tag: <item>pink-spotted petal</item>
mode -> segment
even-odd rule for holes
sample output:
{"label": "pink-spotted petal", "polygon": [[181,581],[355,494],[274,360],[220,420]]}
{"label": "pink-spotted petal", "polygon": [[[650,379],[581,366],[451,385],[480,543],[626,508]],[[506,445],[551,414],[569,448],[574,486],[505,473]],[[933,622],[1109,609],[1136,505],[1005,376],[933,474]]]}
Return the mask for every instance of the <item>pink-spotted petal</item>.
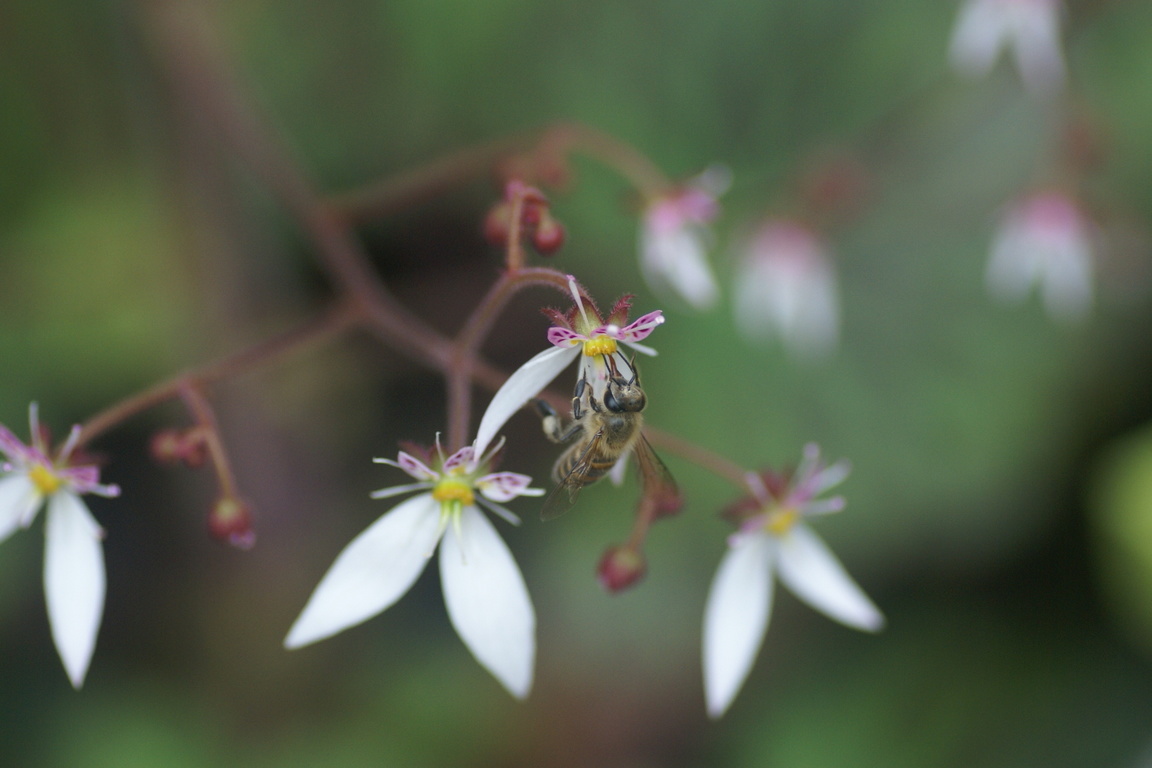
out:
{"label": "pink-spotted petal", "polygon": [[16,529],[28,526],[32,521],[42,502],[42,497],[30,479],[22,473],[0,478],[0,543],[9,537]]}
{"label": "pink-spotted petal", "polygon": [[551,347],[536,355],[515,371],[496,393],[481,420],[474,445],[476,455],[482,455],[508,419],[530,399],[535,396],[563,371],[580,353],[579,347]]}
{"label": "pink-spotted petal", "polygon": [[378,462],[387,464],[398,467],[411,476],[419,480],[426,481],[430,481],[439,479],[439,474],[427,466],[417,458],[403,451],[400,451],[396,461],[385,459],[379,459]]}
{"label": "pink-spotted petal", "polygon": [[581,343],[588,340],[586,337],[569,329],[557,326],[553,326],[548,329],[547,335],[548,341],[555,346],[567,348]]}
{"label": "pink-spotted petal", "polygon": [[443,471],[448,472],[460,468],[467,468],[472,465],[475,454],[473,446],[464,446],[455,452],[443,462]]}
{"label": "pink-spotted petal", "polygon": [[377,520],[345,547],[318,585],[284,641],[285,648],[293,649],[329,637],[379,614],[405,594],[424,569],[442,531],[438,503],[427,493],[403,502]]}
{"label": "pink-spotted petal", "polygon": [[782,582],[798,597],[827,616],[848,626],[867,631],[878,631],[885,624],[882,614],[847,573],[841,564],[820,538],[804,525],[798,524],[778,539],[778,573]]}
{"label": "pink-spotted petal", "polygon": [[102,542],[103,532],[79,496],[66,491],[59,491],[52,496],[47,511],[44,575],[45,592],[52,637],[72,684],[77,688],[81,688],[91,660],[103,611],[106,584]]}
{"label": "pink-spotted petal", "polygon": [[619,339],[628,342],[634,342],[643,340],[656,328],[666,321],[661,310],[656,310],[640,317],[619,331]]}
{"label": "pink-spotted petal", "polygon": [[475,485],[484,497],[496,502],[506,502],[519,496],[538,496],[544,493],[543,489],[530,488],[531,476],[510,472],[500,472],[483,476],[475,481]]}
{"label": "pink-spotted petal", "polygon": [[532,684],[535,650],[535,615],[523,578],[510,552],[490,521],[474,507],[465,507],[459,519],[459,528],[450,527],[445,535],[440,554],[440,570],[446,606],[453,626],[478,661],[502,683],[513,696],[521,699],[527,696]]}
{"label": "pink-spotted petal", "polygon": [[773,546],[767,535],[760,532],[734,537],[733,545],[724,556],[710,589],[705,612],[703,634],[703,665],[706,703],[709,716],[719,718],[728,708],[749,674],[763,641],[769,620],[773,593],[771,574]]}

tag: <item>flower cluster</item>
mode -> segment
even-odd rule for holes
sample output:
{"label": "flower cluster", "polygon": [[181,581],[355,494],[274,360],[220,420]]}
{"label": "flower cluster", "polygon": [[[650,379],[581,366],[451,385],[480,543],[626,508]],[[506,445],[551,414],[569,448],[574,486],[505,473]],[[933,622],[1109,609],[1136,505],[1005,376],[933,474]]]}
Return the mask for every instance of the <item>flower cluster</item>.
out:
{"label": "flower cluster", "polygon": [[18,529],[30,526],[40,509],[46,506],[44,579],[45,595],[53,640],[72,684],[81,688],[89,667],[102,617],[106,584],[102,545],[103,531],[81,498],[88,493],[109,497],[118,496],[119,488],[99,483],[99,470],[95,465],[78,463],[75,448],[80,432],[79,426],[73,427],[68,439],[54,455],[50,451],[46,432],[39,424],[37,406],[30,406],[31,443],[26,445],[4,426],[0,424],[0,450],[6,458],[0,478],[0,543]]}

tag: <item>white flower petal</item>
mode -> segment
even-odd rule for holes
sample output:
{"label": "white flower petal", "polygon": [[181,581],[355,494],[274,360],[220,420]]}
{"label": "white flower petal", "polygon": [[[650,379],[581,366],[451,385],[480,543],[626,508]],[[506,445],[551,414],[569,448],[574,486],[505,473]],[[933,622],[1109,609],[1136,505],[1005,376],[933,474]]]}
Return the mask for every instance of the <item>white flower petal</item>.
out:
{"label": "white flower petal", "polygon": [[1091,260],[1091,245],[1087,237],[1078,232],[1069,232],[1058,242],[1052,243],[1042,289],[1045,305],[1050,315],[1056,318],[1073,321],[1081,319],[1087,314],[1091,306],[1093,289],[1093,272]]}
{"label": "white flower petal", "polygon": [[724,556],[711,587],[705,612],[703,636],[703,661],[705,692],[708,713],[715,718],[721,716],[727,709],[748,675],[762,643],[768,623],[772,600],[772,541],[763,533],[754,533],[736,538],[736,544]]}
{"label": "white flower petal", "polygon": [[709,265],[702,233],[695,227],[687,225],[666,229],[649,225],[642,227],[640,240],[641,266],[647,280],[657,290],[670,289],[698,310],[708,309],[715,304],[719,296],[719,291]]}
{"label": "white flower petal", "polygon": [[102,618],[106,586],[102,542],[102,530],[79,497],[67,491],[59,491],[50,498],[47,512],[44,581],[47,606],[52,636],[69,677],[76,689],[82,686],[94,649],[97,634]]}
{"label": "white flower petal", "polygon": [[345,547],[318,585],[284,642],[286,648],[292,649],[326,638],[379,614],[406,593],[425,567],[440,532],[438,505],[429,494],[422,494],[400,504],[377,520]]}
{"label": "white flower petal", "polygon": [[461,515],[459,531],[449,528],[441,547],[440,565],[445,601],[453,626],[479,662],[487,669],[517,698],[526,698],[532,684],[535,650],[535,615],[523,578],[509,550],[487,518],[474,507],[466,507]]}
{"label": "white flower petal", "polygon": [[42,499],[35,486],[28,477],[22,474],[16,474],[0,479],[0,542],[4,542],[18,527],[27,527],[34,517]]}
{"label": "white flower petal", "polygon": [[1059,8],[1056,2],[1031,3],[1028,13],[1021,12],[1016,21],[1014,54],[1024,85],[1033,93],[1039,96],[1049,96],[1059,92],[1065,82],[1065,66],[1061,41]]}
{"label": "white flower petal", "polygon": [[1006,40],[1009,31],[1002,3],[997,0],[969,0],[960,9],[950,43],[949,58],[954,70],[968,76],[984,76],[991,70],[996,57]]}
{"label": "white flower petal", "polygon": [[882,614],[851,578],[840,563],[819,537],[804,525],[798,523],[785,535],[778,539],[778,556],[777,573],[786,586],[803,601],[837,621],[862,630],[877,631],[885,624]]}
{"label": "white flower petal", "polygon": [[566,348],[551,347],[536,355],[515,371],[496,393],[481,420],[474,445],[476,455],[483,455],[485,450],[508,419],[530,399],[539,393],[569,365],[580,353],[580,346]]}

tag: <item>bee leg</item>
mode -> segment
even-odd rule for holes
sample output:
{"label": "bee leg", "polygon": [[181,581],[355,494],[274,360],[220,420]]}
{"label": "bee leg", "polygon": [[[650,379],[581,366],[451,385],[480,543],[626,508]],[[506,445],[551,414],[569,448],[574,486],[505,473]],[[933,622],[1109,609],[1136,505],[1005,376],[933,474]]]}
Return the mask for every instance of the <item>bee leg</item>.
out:
{"label": "bee leg", "polygon": [[546,437],[553,442],[560,443],[562,434],[560,417],[552,406],[542,399],[537,399],[533,401],[542,419],[542,426]]}
{"label": "bee leg", "polygon": [[582,430],[582,424],[578,421],[574,421],[565,428],[562,427],[561,418],[552,406],[542,399],[537,399],[533,402],[542,419],[542,425],[546,438],[555,443],[563,443],[568,441]]}
{"label": "bee leg", "polygon": [[582,402],[587,386],[587,379],[581,376],[576,385],[572,402],[572,414],[574,420],[579,421],[583,415],[583,406]]}

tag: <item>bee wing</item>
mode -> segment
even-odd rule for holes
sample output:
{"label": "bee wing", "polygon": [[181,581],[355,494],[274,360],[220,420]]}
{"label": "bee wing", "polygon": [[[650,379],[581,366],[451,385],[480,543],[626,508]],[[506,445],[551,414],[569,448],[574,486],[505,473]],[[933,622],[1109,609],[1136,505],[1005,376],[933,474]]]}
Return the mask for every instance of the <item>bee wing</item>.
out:
{"label": "bee wing", "polygon": [[581,488],[585,485],[584,479],[591,466],[591,458],[596,455],[595,451],[603,434],[603,430],[599,430],[590,440],[572,467],[545,499],[541,512],[541,520],[551,520],[567,512],[574,504]]}
{"label": "bee wing", "polygon": [[645,437],[641,433],[633,449],[640,469],[643,495],[655,502],[659,511],[670,513],[678,510],[682,501],[680,491],[676,482],[667,468],[655,452]]}

